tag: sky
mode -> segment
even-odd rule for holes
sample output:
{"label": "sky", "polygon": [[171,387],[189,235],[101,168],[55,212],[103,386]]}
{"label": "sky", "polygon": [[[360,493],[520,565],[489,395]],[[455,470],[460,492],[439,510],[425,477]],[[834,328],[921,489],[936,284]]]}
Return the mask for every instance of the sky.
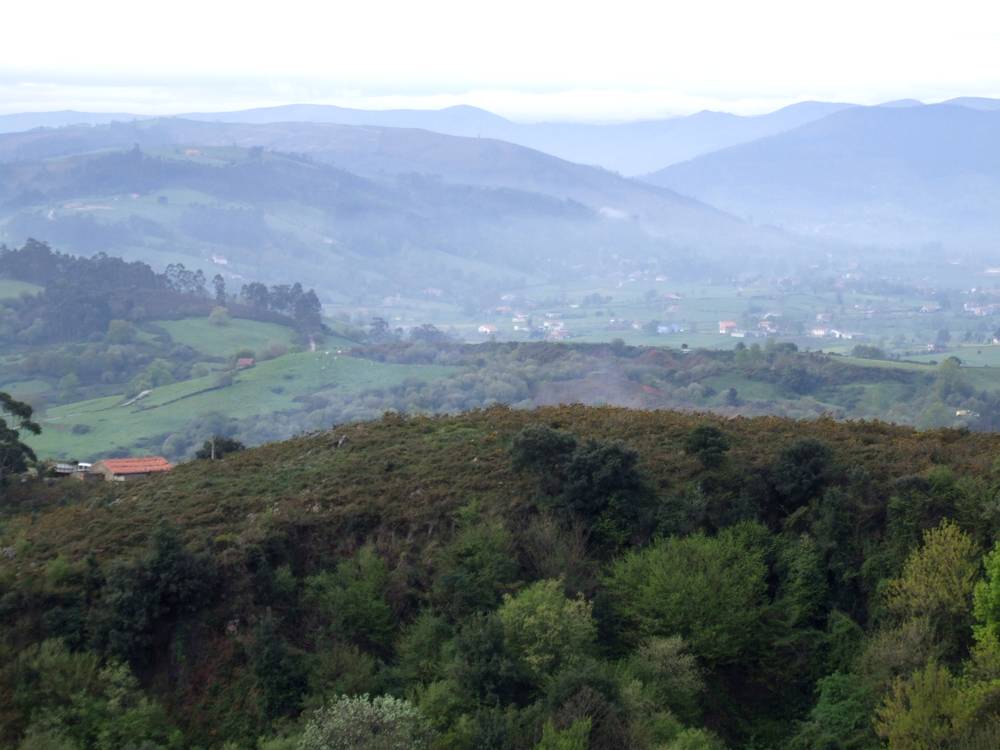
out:
{"label": "sky", "polygon": [[326,103],[365,108],[428,108],[470,103],[520,121],[559,120],[617,121],[685,114],[706,108],[754,115],[806,98],[872,104],[903,97],[937,101],[961,95],[1000,97],[1000,4],[994,0],[951,0],[947,3],[918,0],[663,0],[657,1],[517,0],[487,3],[476,0],[383,0],[271,1],[38,0],[4,5],[4,40],[0,48],[0,113],[69,109],[156,114],[226,110],[300,102]]}

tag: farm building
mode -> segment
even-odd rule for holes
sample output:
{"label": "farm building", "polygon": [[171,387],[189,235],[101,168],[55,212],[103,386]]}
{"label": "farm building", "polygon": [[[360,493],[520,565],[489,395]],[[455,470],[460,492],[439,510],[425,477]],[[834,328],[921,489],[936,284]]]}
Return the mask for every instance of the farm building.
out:
{"label": "farm building", "polygon": [[246,369],[254,367],[255,363],[255,358],[239,358],[236,363],[236,368],[239,370]]}
{"label": "farm building", "polygon": [[130,481],[147,477],[151,475],[169,471],[174,467],[166,459],[157,456],[131,458],[107,459],[96,462],[91,469],[91,473],[102,475],[106,481]]}

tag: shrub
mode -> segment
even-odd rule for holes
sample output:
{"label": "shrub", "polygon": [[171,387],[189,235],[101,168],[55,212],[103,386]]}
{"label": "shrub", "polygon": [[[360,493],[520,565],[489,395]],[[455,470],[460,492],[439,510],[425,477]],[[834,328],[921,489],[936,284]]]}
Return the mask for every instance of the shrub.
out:
{"label": "shrub", "polygon": [[551,720],[545,723],[541,740],[536,746],[534,750],[589,750],[589,737],[591,729],[591,720],[587,718],[582,718],[575,721],[567,728],[563,730],[557,729]]}
{"label": "shrub", "polygon": [[341,696],[323,708],[316,711],[307,723],[299,744],[299,750],[419,750],[428,746],[432,734],[419,711],[407,701],[389,696],[378,696],[372,699],[367,694],[357,697]]}
{"label": "shrub", "polygon": [[686,452],[698,458],[705,468],[714,468],[720,466],[724,461],[730,446],[727,437],[717,428],[710,425],[701,425],[693,430],[685,440],[684,447]]}

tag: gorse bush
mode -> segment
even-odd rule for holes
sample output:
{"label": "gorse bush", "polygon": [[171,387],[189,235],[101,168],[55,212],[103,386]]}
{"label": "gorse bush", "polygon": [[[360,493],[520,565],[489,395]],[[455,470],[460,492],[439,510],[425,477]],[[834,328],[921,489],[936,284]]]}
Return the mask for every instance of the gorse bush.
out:
{"label": "gorse bush", "polygon": [[431,734],[418,710],[407,701],[388,696],[377,696],[371,699],[367,694],[355,697],[344,696],[317,710],[307,723],[298,746],[299,750],[420,750],[428,746]]}

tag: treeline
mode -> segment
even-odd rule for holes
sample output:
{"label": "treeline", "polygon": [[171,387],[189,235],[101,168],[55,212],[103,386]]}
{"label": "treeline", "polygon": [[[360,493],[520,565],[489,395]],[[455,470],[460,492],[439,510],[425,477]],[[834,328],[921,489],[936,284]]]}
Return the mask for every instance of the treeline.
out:
{"label": "treeline", "polygon": [[[171,476],[133,489],[72,488],[77,500],[19,486],[2,538],[13,551],[0,561],[5,651],[0,650],[0,741],[13,748],[201,747],[318,750],[333,748],[756,750],[994,748],[1000,738],[1000,523],[994,507],[999,484],[996,437],[948,431],[924,435],[882,424],[794,423],[769,418],[731,422],[677,414],[573,407],[526,413],[502,408],[439,420],[394,417],[179,468]],[[146,529],[146,545],[134,546],[136,526]],[[85,512],[87,532],[68,534]]]}
{"label": "treeline", "polygon": [[251,309],[259,311],[269,311],[290,317],[301,330],[318,332],[322,327],[322,306],[314,290],[305,291],[299,282],[289,285],[274,285],[269,288],[262,283],[254,282],[241,286],[240,297]]}
{"label": "treeline", "polygon": [[[860,366],[828,355],[797,351],[793,344],[774,343],[739,347],[735,351],[684,350],[627,346],[623,343],[580,344],[499,342],[476,345],[460,344],[432,326],[417,327],[404,337],[392,334],[378,319],[367,332],[368,343],[353,349],[354,355],[386,363],[459,367],[460,373],[426,383],[415,379],[392,387],[371,387],[359,393],[339,394],[334,388],[300,398],[298,411],[239,420],[224,420],[222,415],[193,423],[169,444],[192,449],[224,421],[226,430],[250,445],[288,438],[303,431],[319,430],[350,421],[377,418],[387,411],[414,414],[454,413],[501,404],[522,408],[561,403],[614,404],[634,407],[709,410],[729,415],[774,415],[805,419],[831,416],[840,419],[881,419],[930,428],[958,425],[979,431],[1000,428],[1000,391],[978,388],[954,359],[921,371]],[[161,436],[153,447],[159,447],[168,436]]]}
{"label": "treeline", "polygon": [[290,287],[281,304],[245,304],[227,294],[223,277],[217,274],[212,280],[213,292],[207,292],[207,281],[203,271],[187,269],[183,264],[170,264],[163,273],[157,273],[145,263],[129,262],[102,254],[87,258],[73,256],[54,251],[45,243],[29,239],[23,247],[15,249],[0,246],[0,273],[5,278],[33,283],[45,287],[40,293],[0,303],[0,339],[18,343],[37,344],[85,339],[94,335],[103,335],[112,320],[137,321],[207,315],[215,304],[233,306],[233,314],[294,325],[307,334],[322,330],[319,301],[313,291],[304,292],[300,284]]}

